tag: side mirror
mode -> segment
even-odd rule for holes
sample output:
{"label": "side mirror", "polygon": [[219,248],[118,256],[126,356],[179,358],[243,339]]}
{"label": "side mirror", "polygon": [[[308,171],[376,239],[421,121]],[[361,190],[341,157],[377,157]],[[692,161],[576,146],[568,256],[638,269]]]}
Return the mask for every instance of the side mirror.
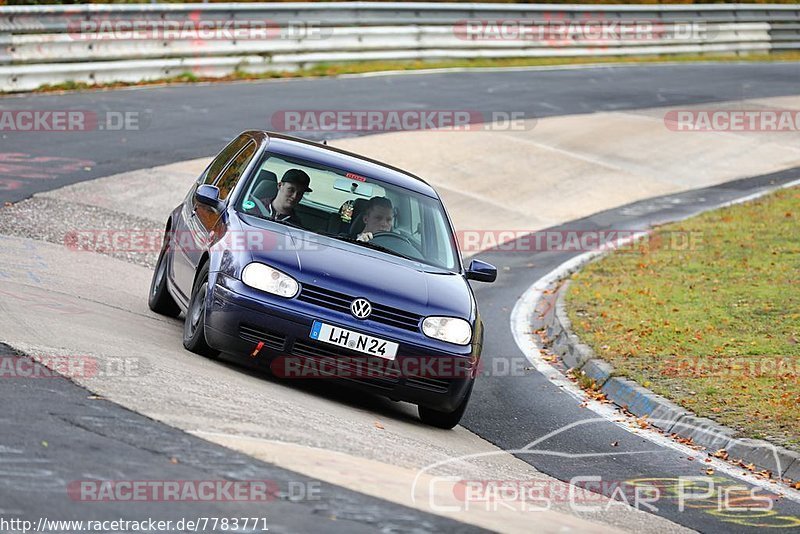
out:
{"label": "side mirror", "polygon": [[205,184],[199,186],[195,192],[194,197],[195,201],[211,208],[216,211],[222,211],[223,204],[219,199],[219,189],[215,186]]}
{"label": "side mirror", "polygon": [[466,272],[466,279],[482,282],[488,282],[490,283],[495,281],[497,276],[497,269],[492,265],[479,260],[472,260],[469,265]]}

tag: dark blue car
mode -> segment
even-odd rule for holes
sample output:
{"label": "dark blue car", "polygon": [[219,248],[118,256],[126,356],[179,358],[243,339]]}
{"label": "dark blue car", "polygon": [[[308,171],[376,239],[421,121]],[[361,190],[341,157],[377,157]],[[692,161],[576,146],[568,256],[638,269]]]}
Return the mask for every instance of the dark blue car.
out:
{"label": "dark blue car", "polygon": [[194,352],[213,357],[220,355],[266,368],[280,377],[334,379],[402,401],[416,403],[424,423],[452,429],[464,414],[476,377],[483,341],[483,325],[468,280],[491,282],[496,278],[496,268],[474,259],[465,270],[448,215],[434,189],[418,177],[379,162],[316,143],[262,131],[243,132],[219,153],[168,218],[164,242],[152,280],[149,302],[150,309],[172,317],[185,312],[184,347]]}

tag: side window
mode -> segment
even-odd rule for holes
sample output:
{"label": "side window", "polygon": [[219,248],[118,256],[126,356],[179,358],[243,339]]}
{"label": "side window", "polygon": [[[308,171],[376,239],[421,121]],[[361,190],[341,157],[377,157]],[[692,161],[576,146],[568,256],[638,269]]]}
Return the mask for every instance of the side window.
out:
{"label": "side window", "polygon": [[233,160],[229,166],[225,170],[216,185],[220,191],[219,199],[226,200],[230,192],[235,186],[247,167],[250,161],[256,152],[257,146],[255,142],[250,142]]}
{"label": "side window", "polygon": [[216,157],[209,166],[199,182],[202,184],[213,184],[230,159],[240,151],[246,144],[249,140],[248,136],[242,135],[237,138],[227,145]]}

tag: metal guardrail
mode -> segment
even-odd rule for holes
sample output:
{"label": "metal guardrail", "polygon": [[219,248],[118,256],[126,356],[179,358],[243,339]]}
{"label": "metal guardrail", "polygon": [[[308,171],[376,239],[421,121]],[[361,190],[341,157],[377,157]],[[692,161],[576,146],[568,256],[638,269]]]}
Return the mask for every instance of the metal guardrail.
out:
{"label": "metal guardrail", "polygon": [[0,7],[0,91],[23,91],[67,81],[91,83],[131,82],[168,77],[188,72],[198,76],[223,76],[238,70],[247,72],[290,71],[322,63],[381,60],[433,60],[490,58],[577,57],[671,54],[742,54],[780,50],[800,50],[800,5],[736,4],[685,5],[573,5],[386,3],[347,2],[343,3],[147,4]]}

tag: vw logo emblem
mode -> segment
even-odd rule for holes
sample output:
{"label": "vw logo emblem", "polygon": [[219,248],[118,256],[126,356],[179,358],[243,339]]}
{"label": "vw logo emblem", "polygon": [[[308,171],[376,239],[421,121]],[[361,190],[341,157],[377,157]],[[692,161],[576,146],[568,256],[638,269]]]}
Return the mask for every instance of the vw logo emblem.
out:
{"label": "vw logo emblem", "polygon": [[350,308],[351,312],[353,316],[359,319],[365,319],[369,317],[372,311],[372,308],[370,302],[363,298],[357,298],[351,303]]}

